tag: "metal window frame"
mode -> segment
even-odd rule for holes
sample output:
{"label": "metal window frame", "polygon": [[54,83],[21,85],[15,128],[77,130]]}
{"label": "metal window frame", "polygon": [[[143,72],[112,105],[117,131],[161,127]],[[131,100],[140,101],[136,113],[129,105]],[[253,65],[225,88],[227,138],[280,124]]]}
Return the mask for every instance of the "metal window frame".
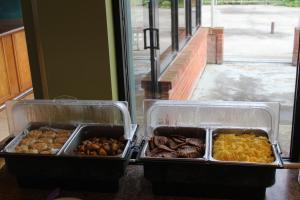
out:
{"label": "metal window frame", "polygon": [[179,21],[178,16],[178,0],[174,0],[174,9],[173,7],[174,11],[173,9],[174,17],[174,29],[172,35],[176,38],[174,39],[175,45],[174,43],[175,49],[178,53],[179,49],[179,41],[178,26]]}
{"label": "metal window frame", "polygon": [[118,90],[118,100],[128,101],[128,108],[132,117],[131,118],[133,122],[136,122],[136,112],[135,110],[136,106],[135,101],[132,101],[132,99],[135,95],[135,91],[132,91],[130,85],[135,82],[130,80],[133,76],[133,72],[131,67],[132,65],[131,56],[130,51],[131,53],[131,35],[129,31],[131,27],[129,27],[131,23],[128,19],[129,14],[128,10],[130,7],[130,2],[127,0],[113,0],[112,5],[113,10],[118,12],[114,12],[113,19],[114,30],[116,55],[118,59],[116,60],[117,66]]}
{"label": "metal window frame", "polygon": [[[160,60],[159,65],[158,63],[159,70],[158,68],[159,76],[168,68],[168,67],[171,62],[176,58],[178,49],[177,45],[175,44],[178,44],[177,36],[178,38],[178,33],[176,33],[176,25],[178,18],[176,17],[178,14],[178,12],[176,12],[176,0],[170,0],[171,4],[171,9],[170,7],[171,15],[171,40],[172,52],[168,54],[166,58],[164,60]],[[160,56],[160,51],[159,54]],[[155,1],[157,0],[153,0]]]}
{"label": "metal window frame", "polygon": [[197,0],[198,5],[197,6],[197,11],[198,9],[197,14],[197,24],[200,26],[198,27],[202,26],[202,10],[203,0]]}
{"label": "metal window frame", "polygon": [[[193,34],[195,30],[192,29],[191,12],[191,0],[184,0],[185,4],[185,23],[186,35],[183,41],[179,41],[178,11],[179,7],[178,9],[179,0],[170,0],[171,4],[171,34],[172,50],[162,61],[160,58],[160,52],[158,47],[152,51],[151,49],[156,45],[150,42],[150,46],[149,46],[151,53],[150,57],[156,61],[152,61],[151,80],[157,82],[159,78],[162,74],[168,67],[171,62],[175,59],[178,53],[188,42]],[[149,8],[149,27],[148,31],[150,31],[150,41],[160,40],[155,37],[151,29],[155,29],[159,30],[158,25],[159,21],[158,14],[159,4],[158,6],[159,0],[149,0],[148,4]],[[196,11],[196,16],[200,17],[200,10],[197,6]],[[155,89],[153,89],[153,93],[157,93],[158,85],[154,84]],[[196,4],[200,6],[200,1],[196,0]],[[195,20],[198,22],[201,20],[197,19]],[[153,98],[158,96],[154,95],[153,94]],[[197,23],[197,30],[199,26]]]}
{"label": "metal window frame", "polygon": [[186,1],[185,7],[186,5],[185,9],[186,15],[186,33],[187,37],[191,36],[192,34],[192,15],[191,0],[186,0],[185,3]]}
{"label": "metal window frame", "polygon": [[[290,153],[290,157],[285,160],[296,162],[300,162],[300,52],[299,50],[297,68],[295,89],[294,104],[292,128],[291,142]],[[126,60],[126,56],[130,54],[130,47],[129,49],[125,47],[117,48],[121,46],[132,45],[123,43],[129,40],[116,38],[120,37],[125,37],[129,38],[130,36],[126,31],[121,34],[115,31],[116,43],[116,47],[117,55],[125,55],[117,60],[123,60],[118,62],[118,68],[120,68],[119,65],[123,65],[121,70],[118,70],[118,77],[124,76],[124,82],[128,82],[130,77],[126,71],[129,72],[127,68],[131,67],[129,62],[130,58]],[[127,15],[122,14],[118,15],[118,19],[114,21],[114,26],[115,30],[124,30],[129,29],[127,21],[130,20]],[[178,16],[175,16],[173,35],[175,44],[173,44],[175,49],[179,52],[178,43],[178,36],[176,31],[178,27]],[[196,0],[199,2],[199,6],[197,6],[198,10],[198,21],[200,27],[201,25],[201,15],[202,11],[201,10],[202,0]],[[124,98],[126,101],[130,102],[133,97],[129,95],[125,95]],[[117,0],[116,4],[122,3],[124,6],[127,0]],[[122,6],[113,8],[120,8],[115,11],[122,13],[124,9]],[[125,89],[124,85],[119,84],[119,90]],[[178,9],[175,3],[175,14]],[[124,92],[124,94],[129,94],[132,92],[128,91],[128,93]],[[300,50],[300,44],[297,49]],[[132,116],[135,116],[132,112]],[[128,85],[128,83],[125,84]]]}
{"label": "metal window frame", "polygon": [[[196,2],[195,9],[196,7],[196,18],[194,19],[192,14],[192,0],[190,0],[191,2],[190,4],[191,8],[191,22],[192,26],[191,24],[192,34],[190,35],[193,35],[198,29],[201,25],[201,18],[200,20],[201,14],[201,0],[195,0]],[[196,22],[195,25],[197,26],[193,27],[193,20],[197,21]]]}
{"label": "metal window frame", "polygon": [[[297,65],[296,78],[295,86],[294,103],[293,113],[292,130],[291,138],[290,153],[290,158],[289,158],[291,162],[299,162],[300,160],[300,54],[300,44],[299,42],[298,51]],[[299,34],[299,38],[300,40],[300,36]]]}
{"label": "metal window frame", "polygon": [[[189,5],[190,5],[188,1],[190,0],[184,0],[185,4],[185,23],[186,33],[185,38],[181,41],[179,41],[179,20],[177,20],[177,24],[176,28],[177,26],[178,42],[178,51],[181,51],[186,45],[191,37],[189,30],[191,25],[188,24],[192,21],[189,21],[188,18],[189,14],[190,16],[189,11]],[[178,11],[179,9],[178,4],[179,0],[176,0],[177,8],[177,19],[178,17]]]}
{"label": "metal window frame", "polygon": [[[159,57],[156,55],[159,53],[155,47],[154,49],[155,44],[154,43],[154,39],[153,28],[155,28],[157,27],[156,22],[157,24],[157,14],[155,9],[157,6],[158,1],[154,0],[150,0],[148,4],[149,12],[149,17],[150,37],[150,48],[151,68],[151,82],[152,94],[152,98],[155,99],[159,98],[158,93],[159,93],[158,88],[159,65]],[[155,38],[158,40],[159,40],[159,38]]]}
{"label": "metal window frame", "polygon": [[160,60],[160,56],[159,45],[159,25],[158,27],[159,20],[158,16],[159,2],[158,0],[148,0],[149,22],[149,28],[144,29],[144,38],[146,41],[146,32],[149,31],[150,39],[150,43],[149,47],[145,42],[144,44],[145,48],[150,48],[151,68],[151,82],[152,98],[159,98],[158,92],[159,94],[158,80],[162,73],[167,69],[169,65],[176,57],[179,51],[187,44],[190,39],[192,35],[191,20],[191,5],[190,0],[184,0],[185,4],[185,23],[186,35],[183,41],[179,41],[178,14],[178,4],[179,0],[170,0],[171,4],[171,34],[172,40],[171,38],[172,51],[164,60]]}

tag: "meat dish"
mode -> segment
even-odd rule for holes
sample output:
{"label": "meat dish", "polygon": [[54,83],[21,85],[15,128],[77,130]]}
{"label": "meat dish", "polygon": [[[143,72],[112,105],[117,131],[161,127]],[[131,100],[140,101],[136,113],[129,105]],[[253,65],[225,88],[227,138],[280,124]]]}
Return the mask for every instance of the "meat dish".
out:
{"label": "meat dish", "polygon": [[154,136],[150,139],[149,144],[149,151],[147,152],[147,156],[153,157],[168,158],[196,158],[203,157],[205,150],[205,146],[204,141],[198,138],[190,138],[180,135],[173,135],[171,136]]}
{"label": "meat dish", "polygon": [[87,139],[86,139],[82,141],[74,151],[77,154],[81,155],[98,156],[115,156],[120,154],[123,152],[125,145],[125,140],[121,138],[120,139],[116,139],[104,137],[95,137]]}

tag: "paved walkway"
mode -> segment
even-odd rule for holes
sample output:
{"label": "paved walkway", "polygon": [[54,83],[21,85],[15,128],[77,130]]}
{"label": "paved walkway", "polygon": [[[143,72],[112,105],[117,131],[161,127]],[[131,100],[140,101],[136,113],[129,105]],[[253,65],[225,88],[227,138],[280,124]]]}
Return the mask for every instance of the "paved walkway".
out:
{"label": "paved walkway", "polygon": [[[265,60],[274,59],[286,62],[290,62],[292,57],[294,34],[294,27],[299,26],[300,8],[278,6],[250,5],[221,5],[215,7],[215,21],[214,26],[220,26],[225,28],[224,30],[225,37],[224,46],[225,60],[239,60],[247,58],[254,58],[257,60]],[[204,26],[210,26],[210,6],[203,6],[202,21]],[[271,22],[275,22],[275,33],[270,35],[271,26]]]}
{"label": "paved walkway", "polygon": [[202,76],[199,80],[191,97],[192,100],[213,100],[236,101],[248,101],[277,102],[281,102],[280,131],[279,139],[285,154],[287,155],[289,151],[289,147],[291,131],[293,104],[295,81],[296,67],[289,65],[291,64],[277,63],[258,63],[236,62],[226,62],[221,65],[207,65],[205,70]]}
{"label": "paved walkway", "polygon": [[[294,93],[296,68],[290,64],[292,60],[292,56],[294,35],[294,28],[299,26],[300,8],[284,7],[280,6],[248,5],[221,5],[215,7],[214,26],[219,26],[224,27],[224,57],[225,63],[222,65],[208,65],[198,83],[191,99],[196,100],[219,100],[242,101],[272,101],[281,102],[279,140],[285,155],[289,154]],[[202,18],[203,26],[210,26],[210,6],[203,6]],[[271,22],[275,22],[275,33],[270,35],[271,26]]]}

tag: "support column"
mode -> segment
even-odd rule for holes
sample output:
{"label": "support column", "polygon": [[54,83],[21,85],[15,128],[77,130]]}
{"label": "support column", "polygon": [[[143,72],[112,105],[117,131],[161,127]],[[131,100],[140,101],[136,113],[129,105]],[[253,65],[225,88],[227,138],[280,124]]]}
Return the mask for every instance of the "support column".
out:
{"label": "support column", "polygon": [[214,28],[209,28],[208,41],[208,48],[207,57],[208,55],[207,62],[209,64],[221,64],[223,63],[224,51],[224,28],[222,27],[216,27]]}
{"label": "support column", "polygon": [[112,6],[111,0],[91,0],[87,1],[77,0],[53,0],[49,1],[39,0],[23,0],[22,2],[24,23],[29,52],[31,70],[32,72],[33,86],[36,98],[55,98],[62,95],[66,95],[73,96],[79,99],[118,99],[116,64],[114,38]]}

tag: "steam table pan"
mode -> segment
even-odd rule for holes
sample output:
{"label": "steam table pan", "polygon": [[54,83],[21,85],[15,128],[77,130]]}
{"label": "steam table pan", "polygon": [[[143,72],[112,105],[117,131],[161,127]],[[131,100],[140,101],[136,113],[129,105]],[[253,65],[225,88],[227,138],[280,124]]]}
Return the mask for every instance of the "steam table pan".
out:
{"label": "steam table pan", "polygon": [[[117,139],[123,136],[123,131],[122,127],[118,126],[112,126],[98,125],[90,124],[81,126],[70,142],[66,145],[59,155],[63,159],[67,161],[63,166],[65,172],[61,179],[73,180],[71,179],[80,180],[83,182],[89,182],[91,177],[99,183],[106,183],[100,187],[104,187],[108,185],[113,185],[118,186],[119,177],[120,179],[124,174],[125,170],[129,162],[131,155],[131,148],[133,147],[134,141],[128,140],[124,140],[124,148],[121,154],[114,156],[95,156],[79,155],[75,153],[76,149],[80,143],[84,140],[89,139],[95,137],[109,137]],[[132,126],[132,131],[135,132],[136,126]]]}
{"label": "steam table pan", "polygon": [[[43,187],[52,186],[75,187],[91,189],[94,188],[108,190],[116,190],[118,185],[118,180],[123,174],[128,162],[135,133],[137,126],[132,124],[130,118],[126,102],[101,101],[47,100],[27,100],[25,101],[13,101],[7,102],[7,113],[9,122],[10,138],[13,138],[10,142],[3,145],[0,153],[5,160],[8,171],[15,175],[20,185],[25,186]],[[66,128],[71,126],[74,131],[68,140],[60,150],[54,154],[51,155],[15,153],[13,150],[26,131],[37,128],[37,124],[41,124],[56,128],[63,126]],[[110,137],[122,136],[127,142],[122,155],[113,159],[107,158],[95,158],[75,156],[65,154],[66,150],[76,142],[80,133],[87,129],[92,130],[101,135],[105,134]],[[55,126],[59,123],[59,127]]]}
{"label": "steam table pan", "polygon": [[[236,197],[243,197],[248,196],[252,198],[263,198],[266,188],[274,184],[275,180],[276,169],[283,167],[277,146],[278,122],[279,105],[275,103],[232,102],[204,102],[182,101],[144,101],[145,113],[145,135],[144,144],[139,158],[144,166],[144,175],[152,184],[153,192],[157,194],[170,194],[197,195],[229,198]],[[272,146],[273,152],[276,159],[273,163],[262,165],[256,163],[238,162],[223,162],[215,160],[212,158],[213,130],[232,127],[243,130],[248,129],[263,130],[267,135]],[[201,159],[154,159],[146,154],[148,146],[148,141],[156,134],[156,130],[161,126],[174,127],[172,128],[185,127],[200,127],[205,130],[208,137],[206,146],[208,147],[207,154]]]}

